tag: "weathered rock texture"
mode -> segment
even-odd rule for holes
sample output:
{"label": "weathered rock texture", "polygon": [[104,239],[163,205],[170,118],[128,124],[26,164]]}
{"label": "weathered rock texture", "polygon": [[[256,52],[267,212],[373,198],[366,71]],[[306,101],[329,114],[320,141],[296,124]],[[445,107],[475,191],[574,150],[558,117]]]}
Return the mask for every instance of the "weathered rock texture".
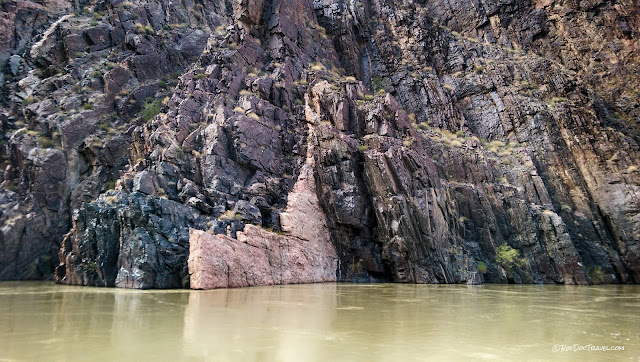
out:
{"label": "weathered rock texture", "polygon": [[337,257],[331,246],[321,245],[317,242],[279,235],[265,230],[254,225],[246,225],[244,231],[237,233],[237,240],[223,235],[212,235],[206,232],[192,229],[190,233],[190,251],[188,263],[190,276],[190,285],[192,289],[207,289],[266,285],[311,283],[336,281]]}
{"label": "weathered rock texture", "polygon": [[319,205],[313,175],[313,158],[307,158],[307,162],[302,168],[298,180],[289,195],[287,207],[287,211],[280,214],[280,221],[283,232],[277,233],[249,224],[245,226],[242,232],[238,232],[235,239],[224,235],[216,235],[191,228],[189,241],[190,249],[188,263],[190,278],[190,288],[195,289],[207,289],[266,285],[311,283],[337,281],[337,257],[334,247],[331,243],[326,217]]}
{"label": "weathered rock texture", "polygon": [[338,259],[335,275],[338,280],[431,283],[640,283],[640,96],[639,48],[640,8],[631,0],[437,0],[417,1],[359,0],[135,1],[41,1],[8,0],[0,3],[1,129],[2,135],[0,205],[0,279],[49,278],[53,272],[62,283],[148,288],[188,287],[189,228],[203,230],[232,245],[252,232],[251,244],[277,236],[310,240],[328,237]]}

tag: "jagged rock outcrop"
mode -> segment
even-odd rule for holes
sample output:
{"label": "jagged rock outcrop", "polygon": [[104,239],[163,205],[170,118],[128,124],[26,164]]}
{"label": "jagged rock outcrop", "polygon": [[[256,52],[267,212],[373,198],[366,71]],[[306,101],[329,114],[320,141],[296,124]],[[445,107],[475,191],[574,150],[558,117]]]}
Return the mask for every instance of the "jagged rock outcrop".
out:
{"label": "jagged rock outcrop", "polygon": [[638,51],[640,9],[631,1],[517,0],[479,1],[293,0],[177,3],[163,1],[43,2],[8,0],[1,4],[3,36],[2,151],[0,279],[49,277],[56,263],[56,279],[64,283],[145,288],[187,287],[188,228],[200,230],[197,234],[225,246],[281,240],[329,240],[337,257],[336,280],[432,283],[640,283],[640,129]]}
{"label": "jagged rock outcrop", "polygon": [[95,202],[80,209],[73,217],[73,229],[63,240],[59,258],[65,262],[57,267],[56,274],[59,279],[71,284],[135,288],[179,288],[187,286],[189,282],[186,262],[189,254],[189,227],[206,228],[208,223],[198,212],[185,205],[170,200],[149,197],[139,193],[123,195],[112,190],[103,195]]}
{"label": "jagged rock outcrop", "polygon": [[224,235],[213,235],[203,231],[191,229],[189,241],[190,248],[188,264],[190,277],[190,288],[195,289],[206,289],[268,285],[328,282],[337,280],[337,255],[332,244],[325,214],[320,207],[313,175],[314,158],[308,157],[295,185],[288,196],[287,211],[280,214],[280,222],[283,232],[278,233],[266,230],[254,225],[247,224],[242,231],[237,233],[235,239]]}

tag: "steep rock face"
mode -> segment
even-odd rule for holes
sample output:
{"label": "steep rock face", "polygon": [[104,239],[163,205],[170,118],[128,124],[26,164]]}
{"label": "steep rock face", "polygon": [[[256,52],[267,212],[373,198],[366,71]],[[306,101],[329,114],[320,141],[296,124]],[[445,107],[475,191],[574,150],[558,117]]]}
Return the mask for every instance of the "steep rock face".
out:
{"label": "steep rock face", "polygon": [[57,261],[52,252],[60,248],[61,240],[71,227],[71,214],[85,202],[95,200],[99,194],[113,187],[121,169],[127,165],[132,130],[137,122],[151,117],[180,72],[198,57],[206,44],[208,35],[201,24],[218,25],[219,17],[211,9],[221,5],[211,2],[199,7],[141,1],[134,4],[129,2],[48,1],[38,2],[9,0],[0,3],[0,61],[3,71],[0,76],[3,86],[0,90],[2,131],[2,234],[0,238],[0,279],[50,278]]}
{"label": "steep rock face", "polygon": [[236,234],[236,239],[223,235],[211,235],[203,231],[190,229],[190,250],[188,263],[190,278],[190,288],[195,289],[209,289],[231,287],[241,287],[262,285],[311,283],[336,281],[338,259],[330,238],[326,217],[320,206],[313,176],[313,158],[308,157],[295,185],[288,196],[287,211],[280,214],[280,223],[283,230],[280,234],[265,230],[254,225],[245,225],[244,229]]}
{"label": "steep rock face", "polygon": [[195,289],[207,289],[264,285],[292,284],[336,281],[337,258],[330,245],[321,245],[314,241],[297,239],[272,233],[254,225],[246,225],[242,232],[238,232],[236,239],[221,235],[212,235],[205,232],[192,229],[190,235],[190,252],[188,261],[190,277],[190,288]]}
{"label": "steep rock face", "polygon": [[[46,14],[46,20],[26,22],[41,37],[12,46],[5,59],[5,74],[14,74],[3,91],[4,179],[1,195],[3,228],[0,243],[0,278],[44,277],[51,271],[53,253],[65,233],[56,274],[59,282],[144,288],[187,286],[188,227],[225,246],[247,237],[270,239],[273,233],[255,227],[284,233],[283,239],[325,240],[313,230],[327,230],[337,257],[337,280],[439,283],[525,282],[578,284],[640,282],[640,186],[638,36],[640,12],[632,1],[436,1],[303,1],[285,0],[187,3],[157,2],[80,4],[100,13],[92,18],[81,12],[63,19],[68,9],[15,1],[4,2],[5,19],[16,19],[19,8]],[[18,21],[0,23],[18,33]],[[164,76],[182,70],[179,79]]]}

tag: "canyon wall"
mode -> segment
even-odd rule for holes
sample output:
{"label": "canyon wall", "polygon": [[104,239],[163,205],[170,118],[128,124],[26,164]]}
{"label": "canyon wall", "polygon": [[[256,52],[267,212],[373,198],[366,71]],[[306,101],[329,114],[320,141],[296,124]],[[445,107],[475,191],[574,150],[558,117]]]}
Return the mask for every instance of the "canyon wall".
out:
{"label": "canyon wall", "polygon": [[60,283],[139,288],[180,288],[194,283],[197,267],[188,267],[190,240],[208,240],[213,255],[232,245],[241,255],[240,270],[250,263],[251,245],[272,245],[316,261],[291,269],[286,258],[271,266],[269,252],[253,261],[274,268],[266,274],[317,272],[320,278],[279,278],[291,282],[332,280],[426,283],[539,283],[584,284],[640,282],[640,90],[639,53],[640,8],[632,1],[578,0],[355,0],[117,1],[7,1],[0,2],[2,173],[0,192],[0,280],[56,278]]}

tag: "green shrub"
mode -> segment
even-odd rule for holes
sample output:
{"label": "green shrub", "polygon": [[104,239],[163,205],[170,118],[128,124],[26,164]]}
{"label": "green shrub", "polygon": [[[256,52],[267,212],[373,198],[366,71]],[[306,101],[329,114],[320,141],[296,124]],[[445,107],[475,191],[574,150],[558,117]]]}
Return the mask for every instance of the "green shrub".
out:
{"label": "green shrub", "polygon": [[363,152],[367,150],[368,150],[368,146],[366,145],[360,145],[357,147],[358,151]]}
{"label": "green shrub", "polygon": [[311,65],[311,70],[315,72],[324,71],[326,70],[326,68],[323,63],[317,62],[312,62]]}
{"label": "green shrub", "polygon": [[93,105],[90,103],[85,103],[82,108],[85,110],[88,110],[93,109]]}
{"label": "green shrub", "polygon": [[458,130],[455,134],[458,138],[460,138],[464,137],[464,132],[462,130]]}
{"label": "green shrub", "polygon": [[105,185],[105,189],[108,190],[110,190],[115,189],[116,181],[114,180],[110,181],[108,181]]}
{"label": "green shrub", "polygon": [[352,263],[349,264],[349,267],[352,272],[359,272],[362,268],[363,261],[364,260],[360,259],[356,262],[355,258]]}
{"label": "green shrub", "polygon": [[381,89],[383,88],[383,80],[382,78],[378,76],[374,76],[372,79],[372,83],[371,81],[373,91],[376,92]]}
{"label": "green shrub", "polygon": [[207,78],[207,74],[203,73],[199,73],[201,74],[198,74],[193,77],[195,81],[196,80],[201,80]]}
{"label": "green shrub", "polygon": [[596,266],[589,272],[590,280],[591,284],[603,284],[604,282],[604,273],[600,266]]}
{"label": "green shrub", "polygon": [[39,142],[41,147],[44,148],[49,148],[53,147],[54,143],[51,139],[45,136],[41,136],[37,138]]}
{"label": "green shrub", "polygon": [[526,263],[524,259],[520,255],[519,251],[506,244],[501,244],[496,250],[496,262],[504,268],[509,271],[516,267],[520,267]]}
{"label": "green shrub", "polygon": [[142,115],[142,117],[144,121],[148,121],[152,119],[158,114],[160,113],[161,109],[161,102],[158,100],[154,101],[148,100],[146,100],[143,106]]}
{"label": "green shrub", "polygon": [[154,30],[151,26],[140,24],[142,23],[136,23],[135,25],[138,31],[146,33],[147,35],[151,35],[154,34]]}
{"label": "green shrub", "polygon": [[241,216],[237,214],[231,210],[228,210],[226,211],[218,217],[218,220],[222,221],[226,221],[241,220]]}
{"label": "green shrub", "polygon": [[478,261],[477,268],[478,272],[483,273],[481,274],[486,274],[487,272],[487,264],[481,261],[479,263]]}

